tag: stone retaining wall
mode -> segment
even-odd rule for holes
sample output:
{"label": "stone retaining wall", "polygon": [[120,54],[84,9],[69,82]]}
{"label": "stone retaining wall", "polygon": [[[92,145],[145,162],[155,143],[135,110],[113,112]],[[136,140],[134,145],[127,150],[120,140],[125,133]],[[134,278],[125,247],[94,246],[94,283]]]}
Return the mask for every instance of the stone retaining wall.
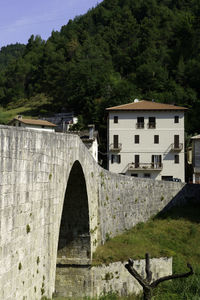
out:
{"label": "stone retaining wall", "polygon": [[[132,275],[131,276],[125,267],[125,262],[123,263],[119,262],[115,262],[106,266],[105,265],[97,267],[93,267],[91,268],[93,279],[93,296],[99,296],[102,294],[106,294],[110,292],[114,292],[122,296],[126,296],[132,294],[138,294],[143,290],[139,284]],[[173,274],[172,273],[172,258],[168,258],[154,258],[150,260],[150,268],[152,272],[152,279],[155,280],[161,277]],[[134,267],[138,272],[140,274],[145,278],[146,277],[145,268],[145,260],[134,260]]]}
{"label": "stone retaining wall", "polygon": [[[121,296],[126,296],[132,294],[138,294],[142,291],[141,287],[134,277],[129,274],[125,267],[125,263],[120,262],[116,262],[108,265],[104,265],[96,267],[84,266],[73,266],[73,265],[63,268],[59,268],[57,278],[60,276],[62,280],[59,279],[59,296],[69,297],[73,297],[75,299],[81,297],[98,297],[105,294],[112,293],[116,293]],[[154,280],[164,276],[171,275],[172,273],[172,258],[154,258],[150,260],[150,264],[153,278]],[[134,260],[134,268],[144,277],[146,276],[145,269],[145,260]]]}

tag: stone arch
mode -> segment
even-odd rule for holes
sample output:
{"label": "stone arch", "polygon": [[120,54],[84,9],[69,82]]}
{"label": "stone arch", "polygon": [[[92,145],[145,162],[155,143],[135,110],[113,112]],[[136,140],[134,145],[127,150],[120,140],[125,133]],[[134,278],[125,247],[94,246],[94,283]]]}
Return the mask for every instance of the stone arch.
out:
{"label": "stone arch", "polygon": [[79,161],[76,160],[73,165],[69,175],[63,206],[62,214],[61,218],[59,236],[58,243],[57,260],[57,264],[85,264],[90,261],[91,253],[90,231],[89,220],[89,215],[88,198],[85,178],[82,167]]}

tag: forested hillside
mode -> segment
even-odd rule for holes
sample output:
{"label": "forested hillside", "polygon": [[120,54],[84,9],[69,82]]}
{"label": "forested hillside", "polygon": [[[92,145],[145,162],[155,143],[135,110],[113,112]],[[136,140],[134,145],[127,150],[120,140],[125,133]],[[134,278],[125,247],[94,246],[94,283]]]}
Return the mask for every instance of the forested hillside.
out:
{"label": "forested hillside", "polygon": [[188,114],[190,122],[187,122],[187,129],[188,133],[198,132],[200,127],[199,115],[200,109],[200,30],[199,22],[200,6],[199,0],[104,0],[101,4],[84,15],[69,21],[67,25],[63,26],[60,32],[53,32],[46,42],[38,36],[31,36],[22,54],[16,61],[11,60],[0,73],[0,104],[5,107],[16,107],[32,101],[36,97],[45,97],[48,104],[45,110],[38,111],[38,113],[63,110],[72,111],[82,116],[82,123],[95,123],[103,135],[106,123],[105,107],[131,102],[135,98],[159,101],[165,103],[173,103],[191,108]]}
{"label": "forested hillside", "polygon": [[12,44],[1,48],[0,53],[0,68],[1,72],[4,68],[6,68],[10,62],[15,60],[24,54],[23,53],[25,46],[24,44],[15,43],[17,44]]}

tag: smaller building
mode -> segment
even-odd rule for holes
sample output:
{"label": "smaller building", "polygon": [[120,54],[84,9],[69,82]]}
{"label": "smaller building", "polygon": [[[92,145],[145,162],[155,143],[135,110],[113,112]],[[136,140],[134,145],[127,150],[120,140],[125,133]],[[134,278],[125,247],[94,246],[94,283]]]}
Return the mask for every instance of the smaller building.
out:
{"label": "smaller building", "polygon": [[200,184],[200,135],[196,135],[191,138],[192,140],[192,157],[193,175],[193,183]]}
{"label": "smaller building", "polygon": [[99,140],[98,131],[95,131],[95,126],[93,125],[88,125],[89,129],[90,130],[84,130],[79,132],[79,135],[82,141],[88,149],[89,151],[92,155],[96,161],[97,163],[98,161],[98,150]]}
{"label": "smaller building", "polygon": [[75,116],[73,112],[61,112],[63,113],[58,113],[53,115],[53,116],[46,118],[43,119],[57,125],[56,130],[56,131],[63,132],[69,131],[74,125],[78,123],[78,117]]}
{"label": "smaller building", "polygon": [[8,125],[13,126],[25,128],[36,130],[40,130],[44,131],[53,132],[55,131],[56,125],[50,122],[45,120],[33,119],[25,119],[21,117],[23,116],[18,116],[9,122]]}
{"label": "smaller building", "polygon": [[98,154],[99,138],[98,131],[95,130],[95,125],[88,125],[88,129],[83,130],[79,131],[70,131],[66,132],[69,134],[74,134],[78,135],[89,151],[93,157],[96,161],[97,163],[98,161]]}

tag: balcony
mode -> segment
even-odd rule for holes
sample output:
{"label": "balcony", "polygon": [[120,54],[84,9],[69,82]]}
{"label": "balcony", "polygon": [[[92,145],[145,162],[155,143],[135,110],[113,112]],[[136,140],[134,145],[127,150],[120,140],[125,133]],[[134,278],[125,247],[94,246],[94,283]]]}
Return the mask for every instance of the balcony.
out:
{"label": "balcony", "polygon": [[151,129],[155,129],[156,127],[156,123],[154,122],[149,122],[147,125],[148,128]]}
{"label": "balcony", "polygon": [[143,170],[143,171],[147,170],[158,171],[162,170],[163,166],[163,164],[158,162],[156,163],[129,163],[127,167],[127,171],[138,170]]}
{"label": "balcony", "polygon": [[136,128],[139,129],[143,129],[144,127],[144,122],[137,122],[136,124]]}
{"label": "balcony", "polygon": [[118,144],[113,143],[109,145],[109,151],[117,152],[121,151],[122,147],[122,143],[118,143]]}
{"label": "balcony", "polygon": [[178,144],[173,143],[169,146],[171,147],[171,151],[177,152],[182,150],[183,148],[183,143],[176,143]]}

